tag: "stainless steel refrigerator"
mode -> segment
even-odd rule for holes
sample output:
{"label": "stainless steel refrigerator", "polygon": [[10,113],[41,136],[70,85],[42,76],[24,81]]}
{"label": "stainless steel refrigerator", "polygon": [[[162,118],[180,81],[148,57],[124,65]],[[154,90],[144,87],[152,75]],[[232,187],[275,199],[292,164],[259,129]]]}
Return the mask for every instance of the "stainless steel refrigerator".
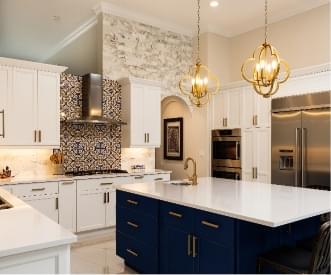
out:
{"label": "stainless steel refrigerator", "polygon": [[275,99],[272,102],[272,178],[272,184],[323,189],[330,190],[330,120],[331,116],[330,101],[331,92],[323,92],[319,93]]}

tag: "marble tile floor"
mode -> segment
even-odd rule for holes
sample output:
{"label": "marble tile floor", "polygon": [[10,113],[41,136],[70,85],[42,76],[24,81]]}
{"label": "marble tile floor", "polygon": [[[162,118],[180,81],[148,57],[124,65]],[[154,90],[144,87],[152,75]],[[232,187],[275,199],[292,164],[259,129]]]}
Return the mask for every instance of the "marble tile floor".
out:
{"label": "marble tile floor", "polygon": [[136,272],[125,265],[123,260],[116,256],[116,243],[114,233],[112,233],[112,236],[106,237],[100,237],[90,238],[87,240],[80,240],[72,246],[71,251],[71,273],[74,274],[136,274]]}

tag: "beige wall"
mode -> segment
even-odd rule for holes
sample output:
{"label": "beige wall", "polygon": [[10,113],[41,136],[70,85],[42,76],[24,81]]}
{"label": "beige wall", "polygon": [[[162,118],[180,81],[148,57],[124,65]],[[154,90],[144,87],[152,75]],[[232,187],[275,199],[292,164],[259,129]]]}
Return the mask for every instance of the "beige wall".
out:
{"label": "beige wall", "polygon": [[[183,100],[177,97],[168,97],[162,101],[162,123],[164,118],[170,118],[183,117],[184,131],[184,159],[187,157],[193,157],[197,162],[197,170],[198,176],[207,176],[209,167],[208,151],[209,141],[208,128],[206,123],[207,109],[206,107],[198,109],[197,108],[191,113],[190,109]],[[191,164],[188,172],[183,170],[184,161],[163,160],[163,138],[162,139],[162,147],[156,150],[156,168],[164,169],[173,171],[172,175],[172,179],[180,179],[187,178],[187,173],[192,174],[192,169]],[[162,126],[162,137],[163,137],[163,124]]]}
{"label": "beige wall", "polygon": [[[330,62],[330,57],[329,53],[330,49],[330,8],[328,4],[276,23],[270,25],[269,32],[269,40],[278,50],[282,58],[288,61],[292,69],[295,69]],[[230,76],[230,81],[236,81],[241,80],[240,71],[241,66],[244,60],[251,56],[255,48],[264,41],[264,28],[261,28],[235,37],[230,39],[230,53],[231,57]]]}

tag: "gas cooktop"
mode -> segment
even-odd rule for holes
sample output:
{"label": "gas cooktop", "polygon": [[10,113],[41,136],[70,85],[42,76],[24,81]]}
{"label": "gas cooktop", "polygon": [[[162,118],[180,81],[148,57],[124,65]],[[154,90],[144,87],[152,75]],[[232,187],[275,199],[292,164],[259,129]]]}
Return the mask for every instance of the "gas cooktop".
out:
{"label": "gas cooktop", "polygon": [[66,175],[71,176],[83,176],[90,175],[109,174],[128,173],[128,171],[119,169],[108,169],[106,170],[96,170],[78,171],[72,171],[65,173]]}

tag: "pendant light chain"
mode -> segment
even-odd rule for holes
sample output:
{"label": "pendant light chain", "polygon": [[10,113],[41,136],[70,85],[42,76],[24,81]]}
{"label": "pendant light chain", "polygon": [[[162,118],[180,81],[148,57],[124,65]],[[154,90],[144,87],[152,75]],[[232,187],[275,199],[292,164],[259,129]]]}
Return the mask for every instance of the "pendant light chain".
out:
{"label": "pendant light chain", "polygon": [[268,0],[265,0],[265,44],[267,44],[268,34]]}
{"label": "pendant light chain", "polygon": [[197,41],[198,39],[197,44],[198,42],[197,49],[197,63],[199,64],[201,63],[200,56],[200,7],[201,9],[200,4],[200,0],[197,0],[198,7],[197,14],[197,26],[198,28]]}

